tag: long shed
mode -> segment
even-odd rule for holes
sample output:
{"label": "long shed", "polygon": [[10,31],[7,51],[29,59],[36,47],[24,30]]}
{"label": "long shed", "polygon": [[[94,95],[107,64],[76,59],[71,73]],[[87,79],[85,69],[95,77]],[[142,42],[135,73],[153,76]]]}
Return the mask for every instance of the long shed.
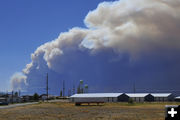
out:
{"label": "long shed", "polygon": [[85,94],[75,94],[71,96],[70,97],[70,101],[73,102],[118,102],[118,97],[124,93],[87,93]]}
{"label": "long shed", "polygon": [[128,93],[125,95],[129,96],[129,99],[130,97],[133,101],[137,102],[141,102],[148,101],[149,102],[154,101],[154,98],[151,94],[147,93]]}
{"label": "long shed", "polygon": [[154,96],[154,101],[158,101],[156,102],[160,101],[158,102],[167,101],[173,101],[174,99],[174,97],[172,93],[151,93],[152,96]]}

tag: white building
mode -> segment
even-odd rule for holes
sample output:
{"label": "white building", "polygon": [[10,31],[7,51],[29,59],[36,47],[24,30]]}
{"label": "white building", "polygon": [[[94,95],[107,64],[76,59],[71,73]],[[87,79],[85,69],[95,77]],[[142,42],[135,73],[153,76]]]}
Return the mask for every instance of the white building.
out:
{"label": "white building", "polygon": [[151,94],[147,93],[128,93],[125,95],[129,96],[129,99],[130,97],[133,101],[138,102],[151,101],[153,101],[153,96]]}
{"label": "white building", "polygon": [[70,97],[70,101],[73,102],[81,102],[79,103],[88,102],[118,102],[118,97],[124,93],[87,93],[85,94],[75,94],[71,96]]}
{"label": "white building", "polygon": [[85,94],[77,94],[70,96],[70,100],[71,102],[80,103],[91,103],[96,102],[94,103],[103,102],[129,102],[127,101],[131,98],[134,102],[145,102],[162,101],[173,101],[174,98],[172,94],[170,93],[151,93],[153,94],[149,93],[87,93]]}
{"label": "white building", "polygon": [[154,96],[154,101],[158,101],[162,102],[163,101],[173,101],[174,100],[174,96],[170,93],[151,93],[152,96]]}
{"label": "white building", "polygon": [[23,101],[22,100],[20,97],[16,96],[11,97],[13,96],[12,95],[8,95],[8,97],[6,99],[8,103],[13,103],[11,102],[15,103],[19,103]]}

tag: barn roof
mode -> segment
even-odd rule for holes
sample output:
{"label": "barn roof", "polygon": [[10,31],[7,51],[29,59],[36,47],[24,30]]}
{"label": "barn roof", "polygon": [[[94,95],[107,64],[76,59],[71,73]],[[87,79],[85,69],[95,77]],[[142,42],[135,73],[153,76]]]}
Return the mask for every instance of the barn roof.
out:
{"label": "barn roof", "polygon": [[171,95],[171,93],[151,93],[152,96],[157,97],[167,97]]}
{"label": "barn roof", "polygon": [[180,96],[176,97],[174,98],[176,99],[180,99]]}
{"label": "barn roof", "polygon": [[124,93],[85,93],[83,94],[75,94],[69,97],[77,98],[75,97],[117,97],[123,94]]}
{"label": "barn roof", "polygon": [[144,97],[148,95],[150,93],[127,93],[126,95],[130,97]]}

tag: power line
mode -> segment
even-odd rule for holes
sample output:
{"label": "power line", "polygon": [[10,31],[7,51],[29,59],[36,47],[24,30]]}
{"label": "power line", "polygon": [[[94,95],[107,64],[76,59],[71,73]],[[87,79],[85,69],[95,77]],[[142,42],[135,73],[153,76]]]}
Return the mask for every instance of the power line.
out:
{"label": "power line", "polygon": [[12,105],[14,101],[13,100],[14,98],[13,97],[14,91],[12,89]]}

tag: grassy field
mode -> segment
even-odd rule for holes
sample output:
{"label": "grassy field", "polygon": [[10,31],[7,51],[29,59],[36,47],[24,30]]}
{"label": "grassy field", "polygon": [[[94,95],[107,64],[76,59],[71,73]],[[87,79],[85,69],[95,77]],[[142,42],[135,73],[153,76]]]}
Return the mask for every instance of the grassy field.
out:
{"label": "grassy field", "polygon": [[127,103],[107,103],[101,106],[91,105],[93,106],[85,106],[87,105],[81,106],[76,106],[75,107],[73,103],[67,103],[58,102],[54,103],[42,103],[20,107],[13,108],[7,109],[1,109],[0,112],[0,120],[110,120],[160,120],[164,120],[164,106],[167,105],[172,105],[180,104],[180,103],[136,103],[132,105],[131,105]]}

